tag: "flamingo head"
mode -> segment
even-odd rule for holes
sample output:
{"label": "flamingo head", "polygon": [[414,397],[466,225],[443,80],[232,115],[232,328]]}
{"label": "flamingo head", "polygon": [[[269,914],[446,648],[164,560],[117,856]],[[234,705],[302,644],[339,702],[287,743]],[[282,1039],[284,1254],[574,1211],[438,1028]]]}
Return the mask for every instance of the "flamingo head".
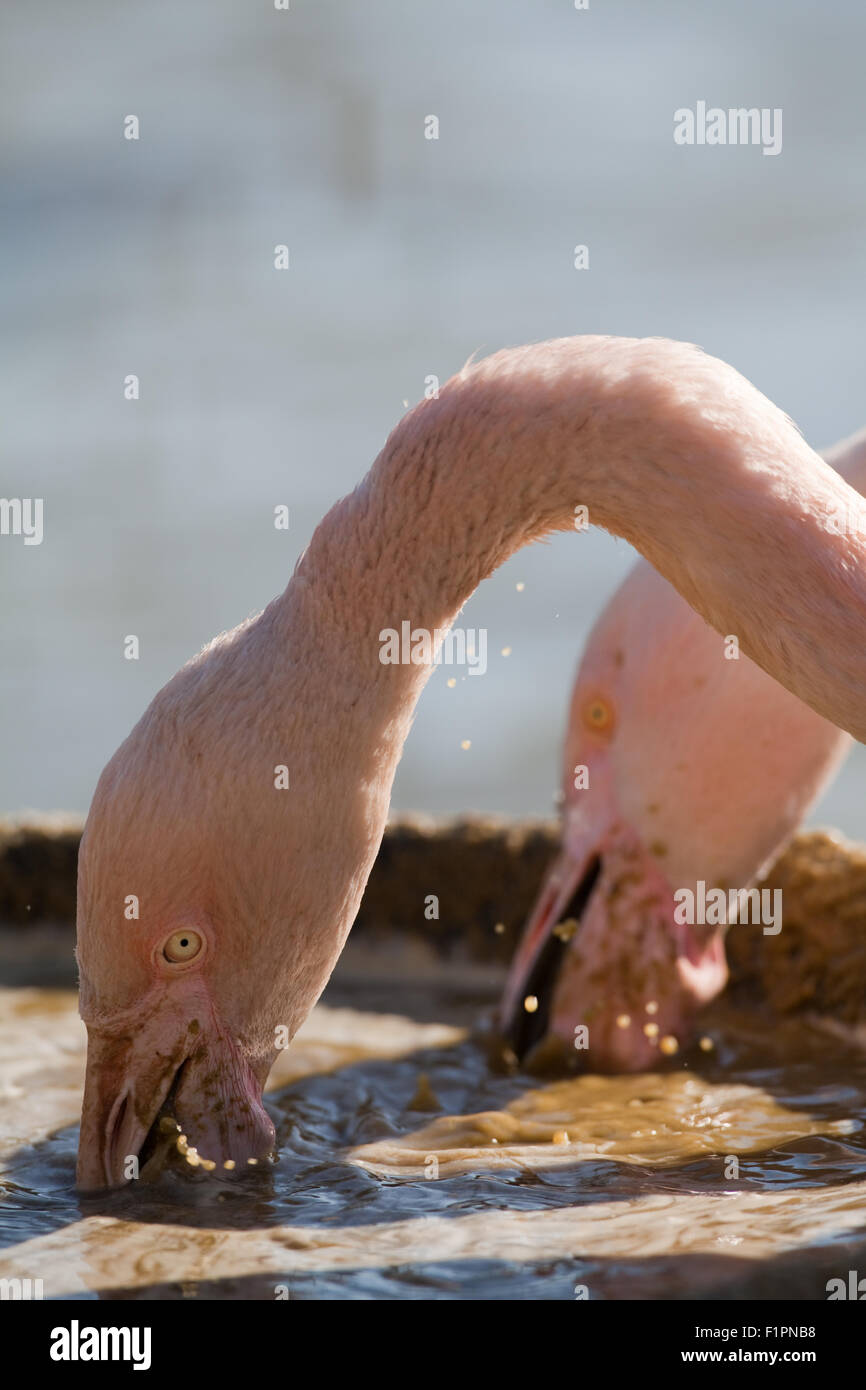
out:
{"label": "flamingo head", "polygon": [[178,1140],[183,1160],[223,1172],[262,1162],[274,1147],[274,1128],[261,1098],[270,1066],[311,1010],[333,969],[355,914],[387,813],[387,773],[380,788],[372,775],[357,789],[343,771],[359,738],[347,719],[330,718],[325,705],[335,681],[313,702],[304,687],[312,662],[289,658],[291,643],[277,605],[207,648],[166,685],[102,773],[90,810],[79,857],[77,941],[81,1012],[89,1034],[77,1177],[80,1188],[108,1188],[159,1171],[168,1145]]}
{"label": "flamingo head", "polygon": [[[263,954],[268,948],[257,928],[257,911],[274,911],[265,891],[254,889],[246,902],[237,891],[250,841],[241,824],[235,841],[226,814],[225,763],[217,777],[222,789],[214,799],[201,776],[205,744],[186,749],[163,717],[164,698],[160,697],[108,765],[97,788],[79,853],[77,952],[80,980],[80,1011],[89,1033],[77,1176],[80,1188],[114,1187],[160,1170],[166,1146],[177,1139],[187,1161],[207,1168],[236,1169],[261,1160],[274,1148],[274,1127],[262,1103],[262,1089],[275,1054],[276,1033],[266,1026],[282,1017],[275,980],[266,976]],[[240,793],[243,800],[244,770],[232,761]],[[252,858],[249,865],[262,874],[266,866]]]}
{"label": "flamingo head", "polygon": [[596,1071],[635,1071],[651,1068],[689,1042],[698,1012],[725,984],[724,918],[709,912],[705,922],[687,920],[685,889],[700,901],[700,886],[747,889],[788,838],[845,751],[849,739],[775,683],[698,617],[650,566],[640,561],[591,634],[574,689],[567,734],[561,847],[542,884],[511,967],[500,1009],[501,1029],[518,1058],[531,1069],[584,1065]]}

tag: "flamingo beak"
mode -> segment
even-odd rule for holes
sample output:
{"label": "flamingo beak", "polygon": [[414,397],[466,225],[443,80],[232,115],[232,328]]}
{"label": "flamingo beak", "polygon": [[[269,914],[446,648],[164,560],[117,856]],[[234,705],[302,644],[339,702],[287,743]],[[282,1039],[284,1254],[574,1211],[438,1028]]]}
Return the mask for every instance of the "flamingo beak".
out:
{"label": "flamingo beak", "polygon": [[208,1169],[240,1167],[264,1157],[274,1148],[274,1127],[262,1104],[262,1086],[267,1070],[259,1077],[234,1042],[218,1031],[207,1037],[197,1025],[167,1029],[158,1015],[142,1028],[116,1035],[90,1026],[76,1184],[84,1191],[112,1187],[155,1174],[165,1160],[167,1144],[187,1162]]}
{"label": "flamingo beak", "polygon": [[584,1067],[600,1072],[631,1072],[654,1068],[689,1041],[698,1009],[722,988],[727,977],[721,930],[703,936],[675,922],[673,889],[634,833],[618,825],[608,834],[563,848],[546,875],[510,969],[500,1008],[499,1025],[509,1047],[527,1071],[558,1071]]}
{"label": "flamingo beak", "polygon": [[579,928],[581,917],[598,878],[601,862],[596,855],[578,859],[563,851],[549,869],[530,914],[509,972],[500,1007],[500,1025],[504,1036],[522,1063],[548,1035],[553,993],[570,940]]}

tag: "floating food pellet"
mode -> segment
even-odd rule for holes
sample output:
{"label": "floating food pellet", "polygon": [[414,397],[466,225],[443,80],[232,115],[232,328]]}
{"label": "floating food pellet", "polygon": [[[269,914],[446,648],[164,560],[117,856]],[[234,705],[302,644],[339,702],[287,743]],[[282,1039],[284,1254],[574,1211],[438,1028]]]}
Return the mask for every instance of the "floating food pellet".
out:
{"label": "floating food pellet", "polygon": [[524,1008],[527,1013],[535,1013],[538,1008],[538,1001],[537,997],[533,995],[525,996],[524,1003]]}
{"label": "floating food pellet", "polygon": [[447,680],[447,684],[448,688],[452,688],[456,687],[456,678],[452,677]]}
{"label": "floating food pellet", "polygon": [[176,1142],[177,1151],[185,1155],[189,1147],[187,1137],[181,1133]]}
{"label": "floating food pellet", "polygon": [[553,935],[559,940],[563,942],[567,942],[571,940],[577,932],[579,925],[578,921],[572,917],[557,924],[553,931]]}
{"label": "floating food pellet", "polygon": [[418,1077],[415,1093],[406,1107],[408,1111],[422,1111],[426,1112],[440,1110],[442,1105],[433,1091],[429,1078],[426,1074],[421,1073]]}
{"label": "floating food pellet", "polygon": [[464,751],[468,750],[471,746],[471,741],[467,739],[461,742],[461,747]]}
{"label": "floating food pellet", "polygon": [[628,1014],[620,1014],[616,1020],[616,1024],[619,1028],[624,1029],[628,1028],[632,1022]]}
{"label": "floating food pellet", "polygon": [[223,1165],[225,1170],[233,1170],[236,1165],[235,1160],[229,1159],[225,1160]]}
{"label": "floating food pellet", "polygon": [[497,922],[494,927],[494,932],[499,935],[504,934],[506,930],[505,924],[501,922]]}
{"label": "floating food pellet", "polygon": [[206,1159],[199,1160],[206,1171],[213,1171],[216,1167],[216,1162],[212,1160]]}
{"label": "floating food pellet", "polygon": [[200,1166],[201,1160],[195,1148],[189,1148],[186,1153],[186,1161],[191,1166]]}
{"label": "floating food pellet", "polygon": [[559,1145],[564,1145],[570,1143],[568,1132],[564,1130],[557,1130],[553,1136],[553,1143]]}
{"label": "floating food pellet", "polygon": [[657,1024],[653,1023],[648,1023],[644,1025],[643,1030],[645,1034],[648,1038],[653,1039],[657,1037],[659,1032],[659,1028]]}
{"label": "floating food pellet", "polygon": [[657,1013],[658,1009],[658,1002],[653,1000],[648,1002],[645,1006],[645,1010],[648,1014],[653,1015]]}
{"label": "floating food pellet", "polygon": [[161,1134],[181,1133],[180,1126],[174,1119],[169,1116],[162,1116],[159,1121],[158,1129]]}
{"label": "floating food pellet", "polygon": [[679,1050],[679,1044],[677,1039],[672,1035],[666,1035],[660,1041],[659,1045],[661,1051],[667,1055],[673,1055]]}
{"label": "floating food pellet", "polygon": [[512,653],[512,649],[509,645],[501,649],[501,655],[504,657],[508,657]]}
{"label": "floating food pellet", "polygon": [[258,1159],[253,1157],[249,1157],[247,1161],[248,1165],[252,1166],[256,1166],[258,1163]]}
{"label": "floating food pellet", "polygon": [[516,591],[520,592],[524,591],[525,587],[525,583],[521,581],[516,583]]}
{"label": "floating food pellet", "polygon": [[708,1052],[714,1050],[714,1042],[709,1036],[702,1036],[699,1042],[701,1050]]}

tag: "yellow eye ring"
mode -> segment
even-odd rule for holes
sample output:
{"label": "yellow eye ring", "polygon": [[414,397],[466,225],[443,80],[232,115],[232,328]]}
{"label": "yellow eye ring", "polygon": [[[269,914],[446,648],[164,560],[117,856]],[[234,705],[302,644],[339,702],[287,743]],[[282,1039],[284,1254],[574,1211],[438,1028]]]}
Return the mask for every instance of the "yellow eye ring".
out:
{"label": "yellow eye ring", "polygon": [[174,932],[168,937],[163,946],[163,956],[166,961],[172,964],[185,964],[195,959],[202,951],[204,944],[203,938],[197,931],[190,929],[182,929]]}
{"label": "yellow eye ring", "polygon": [[585,726],[592,731],[600,733],[608,732],[612,727],[614,721],[613,712],[609,704],[602,697],[594,697],[585,704],[583,710],[583,721]]}

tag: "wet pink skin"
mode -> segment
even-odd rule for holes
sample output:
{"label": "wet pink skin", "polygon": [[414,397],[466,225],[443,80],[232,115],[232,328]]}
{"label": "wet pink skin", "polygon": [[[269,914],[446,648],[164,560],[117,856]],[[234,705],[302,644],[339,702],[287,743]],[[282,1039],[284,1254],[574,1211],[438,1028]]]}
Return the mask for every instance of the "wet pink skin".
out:
{"label": "wet pink skin", "polygon": [[[320,522],[286,589],[262,613],[215,639],[162,689],[101,774],[89,814],[79,862],[77,949],[89,1043],[78,1172],[82,1187],[118,1184],[178,1078],[174,1104],[191,1143],[216,1165],[265,1156],[274,1139],[260,1096],[279,1039],[290,1040],[316,1003],[340,955],[381,842],[396,768],[431,666],[382,664],[380,632],[408,619],[414,628],[447,631],[478,584],[517,549],[556,530],[573,531],[576,506],[588,506],[591,521],[631,541],[719,633],[738,633],[742,650],[825,719],[866,738],[866,506],[809,447],[787,417],[729,366],[684,343],[589,337],[511,348],[469,365],[399,422],[367,476]],[[579,750],[610,789],[609,870],[634,853],[633,831],[671,885],[715,873],[711,852],[718,842],[734,881],[741,883],[794,819],[784,806],[768,828],[765,779],[779,792],[819,782],[815,757],[780,755],[777,719],[717,717],[712,706],[728,688],[724,661],[701,692],[682,660],[679,622],[656,625],[653,649],[639,631],[602,646],[592,680],[614,703],[614,733]],[[165,943],[179,930],[201,932],[205,948],[183,966],[165,959]],[[657,736],[673,694],[686,704],[667,751]],[[744,754],[766,751],[759,778],[749,779]],[[579,975],[578,1013],[600,1001]],[[710,726],[689,716],[692,699],[710,703]],[[839,511],[851,524],[833,533],[827,520]],[[688,819],[676,811],[684,789],[692,794]],[[625,680],[608,667],[623,648]],[[132,896],[141,909],[130,919],[124,908]],[[628,628],[628,603],[616,621]]]}

